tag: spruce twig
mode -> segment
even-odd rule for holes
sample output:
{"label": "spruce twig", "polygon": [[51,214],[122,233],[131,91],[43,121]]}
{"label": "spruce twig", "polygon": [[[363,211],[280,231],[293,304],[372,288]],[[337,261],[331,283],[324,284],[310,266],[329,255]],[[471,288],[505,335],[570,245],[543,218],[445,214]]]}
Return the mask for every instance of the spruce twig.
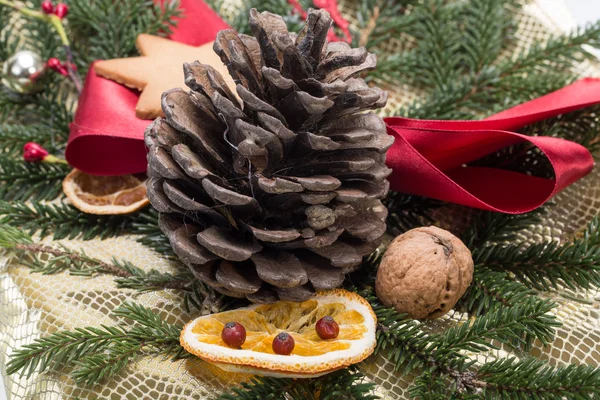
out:
{"label": "spruce twig", "polygon": [[237,388],[233,388],[231,393],[226,393],[219,396],[218,400],[239,400],[278,399],[305,400],[310,399],[333,400],[341,399],[354,400],[375,400],[380,398],[372,393],[376,385],[372,383],[363,383],[364,377],[355,366],[319,378],[305,379],[279,379],[267,377],[256,377],[247,382],[243,383]]}
{"label": "spruce twig", "polygon": [[152,310],[133,303],[125,303],[112,313],[117,317],[121,317],[133,321],[129,328],[122,326],[102,326],[98,328],[77,328],[73,331],[59,332],[36,340],[15,351],[7,366],[7,374],[11,375],[17,373],[29,377],[35,372],[41,372],[51,369],[73,367],[72,375],[78,383],[92,385],[117,374],[132,361],[143,355],[165,355],[177,359],[189,356],[180,345],[179,336],[182,326],[167,324]]}
{"label": "spruce twig", "polygon": [[434,221],[430,216],[430,212],[442,206],[442,202],[432,199],[407,194],[398,192],[390,192],[385,200],[385,204],[389,212],[387,220],[388,230],[392,235],[398,235],[413,228],[421,226]]}
{"label": "spruce twig", "polygon": [[127,232],[137,214],[123,215],[95,215],[83,213],[74,207],[65,203],[53,204],[46,204],[34,200],[27,204],[20,201],[0,201],[0,224],[6,224],[17,227],[32,234],[38,232],[42,237],[51,236],[55,239],[71,239],[80,238],[84,240],[89,240],[97,237],[104,238],[115,236]]}
{"label": "spruce twig", "polygon": [[156,270],[145,271],[135,266],[130,261],[113,259],[110,263],[90,257],[83,251],[75,251],[62,247],[57,247],[34,243],[31,237],[26,233],[16,228],[0,224],[0,247],[8,250],[18,259],[21,264],[31,268],[32,272],[47,274],[54,274],[67,271],[72,275],[93,277],[100,274],[114,275],[117,288],[124,288],[133,289],[141,292],[171,289],[181,291],[184,297],[184,305],[188,313],[191,305],[200,310],[203,315],[220,311],[223,304],[221,296],[217,296],[215,292],[199,281],[188,271],[177,274],[163,273]]}
{"label": "spruce twig", "polygon": [[473,251],[484,246],[502,242],[515,241],[516,233],[537,223],[541,222],[541,216],[545,212],[542,207],[532,212],[524,214],[516,214],[516,215],[497,213],[488,211],[479,212],[473,224],[467,229],[463,233],[461,238],[467,247]]}
{"label": "spruce twig", "polygon": [[[51,200],[57,198],[62,192],[61,182],[71,169],[69,166],[61,163],[27,163],[22,160],[12,158],[0,154],[0,197],[5,200],[14,200],[21,201],[30,200],[34,201],[45,200]],[[9,204],[3,201],[4,205]]]}
{"label": "spruce twig", "polygon": [[509,244],[502,246],[490,246],[480,248],[473,252],[474,261],[478,264],[484,265],[495,270],[508,271],[514,274],[516,278],[531,288],[547,291],[557,289],[562,285],[573,289],[578,288],[588,289],[600,287],[600,220],[596,216],[589,224],[582,237],[562,245],[557,242],[545,242],[528,245],[518,244]]}

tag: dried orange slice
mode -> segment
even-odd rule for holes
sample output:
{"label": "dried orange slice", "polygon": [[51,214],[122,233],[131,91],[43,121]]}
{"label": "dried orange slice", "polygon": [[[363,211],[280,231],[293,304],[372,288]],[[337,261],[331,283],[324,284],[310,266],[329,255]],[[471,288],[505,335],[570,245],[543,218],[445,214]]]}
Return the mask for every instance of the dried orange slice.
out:
{"label": "dried orange slice", "polygon": [[70,199],[74,206],[85,213],[94,214],[124,214],[134,212],[145,206],[149,203],[146,193],[146,185],[145,180],[141,180],[132,175],[108,176],[100,176],[90,175],[81,171],[74,169],[63,181],[62,185],[64,194]]}
{"label": "dried orange slice", "polygon": [[[355,293],[339,289],[319,293],[312,299],[299,303],[281,301],[271,304],[255,305],[231,311],[200,317],[187,324],[181,333],[180,342],[187,351],[230,372],[241,372],[278,377],[306,378],[319,376],[348,366],[363,360],[373,352],[375,347],[376,316],[368,302]],[[229,347],[220,339],[223,326],[229,322],[238,322],[246,328],[246,340],[239,350]],[[332,316],[340,327],[337,339],[321,340],[315,330],[315,325],[318,320],[327,315]],[[275,354],[272,349],[273,338],[283,331],[294,337],[295,346],[290,356]]]}

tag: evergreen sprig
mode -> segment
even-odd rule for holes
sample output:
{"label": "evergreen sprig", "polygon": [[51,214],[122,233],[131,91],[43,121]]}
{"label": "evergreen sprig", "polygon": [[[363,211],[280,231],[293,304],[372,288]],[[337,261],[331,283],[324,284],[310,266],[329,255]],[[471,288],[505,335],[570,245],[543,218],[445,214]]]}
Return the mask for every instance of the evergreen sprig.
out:
{"label": "evergreen sprig", "polygon": [[395,236],[413,228],[434,222],[430,214],[434,210],[441,207],[443,203],[437,200],[407,194],[399,192],[390,192],[384,201],[389,213],[387,219],[388,231]]}
{"label": "evergreen sprig", "polygon": [[0,201],[0,223],[20,228],[32,234],[37,232],[41,237],[52,236],[54,240],[66,239],[75,239],[90,240],[96,238],[104,239],[127,233],[137,236],[137,241],[146,246],[170,258],[174,258],[174,254],[167,238],[158,227],[158,212],[150,207],[136,213],[123,215],[97,215],[84,213],[67,203],[46,203],[31,199],[27,204],[21,201]]}
{"label": "evergreen sprig", "polygon": [[511,279],[508,273],[504,271],[496,271],[480,265],[475,268],[472,282],[455,307],[459,310],[467,312],[471,315],[481,315],[499,307],[510,307],[531,301],[536,302],[541,301],[533,291],[521,283]]}
{"label": "evergreen sprig", "polygon": [[473,258],[476,263],[501,271],[508,271],[514,274],[518,280],[530,287],[539,290],[550,290],[557,289],[561,286],[588,289],[600,287],[600,223],[597,216],[589,224],[582,237],[562,245],[557,242],[545,242],[528,245],[510,243],[504,246],[491,246],[479,248],[473,252]]}
{"label": "evergreen sprig", "polygon": [[66,238],[70,239],[79,238],[89,240],[98,237],[102,239],[126,233],[136,215],[96,215],[83,213],[74,207],[65,203],[49,204],[33,201],[28,204],[20,201],[0,201],[0,224],[7,224],[24,230],[32,234],[38,232],[42,237],[51,236],[57,240]]}
{"label": "evergreen sprig", "polygon": [[450,328],[442,334],[429,334],[423,328],[421,323],[407,318],[380,304],[375,297],[368,298],[378,318],[378,341],[376,352],[387,351],[386,355],[394,364],[396,369],[408,373],[417,368],[445,368],[462,370],[474,363],[463,352],[481,352],[496,348],[494,341],[510,345],[517,345],[524,348],[529,348],[535,338],[546,344],[552,339],[555,327],[559,325],[554,317],[547,315],[556,305],[549,301],[520,304],[510,308],[497,307],[487,314],[476,318],[470,323],[466,323]]}
{"label": "evergreen sprig", "polygon": [[49,149],[54,148],[54,143],[58,142],[61,143],[67,138],[60,136],[54,136],[54,132],[50,128],[44,124],[33,124],[29,125],[15,124],[5,124],[0,126],[0,154],[5,155],[9,155],[16,158],[22,158],[23,147],[26,143],[31,142],[37,143],[43,147]]}
{"label": "evergreen sprig", "polygon": [[131,233],[139,236],[137,241],[144,245],[153,249],[157,252],[162,254],[170,258],[175,258],[175,255],[173,251],[168,238],[160,229],[158,225],[158,219],[159,213],[154,208],[150,207],[148,209],[138,215],[132,224]]}
{"label": "evergreen sprig", "polygon": [[578,63],[593,56],[580,46],[600,47],[600,22],[577,30],[569,34],[555,37],[543,44],[537,44],[515,57],[503,58],[501,50],[509,45],[516,2],[500,2],[492,0],[475,0],[464,2],[445,2],[432,0],[415,7],[413,14],[416,21],[406,33],[416,39],[416,48],[401,54],[382,58],[377,72],[373,75],[392,84],[407,82],[428,93],[407,107],[400,108],[394,113],[415,118],[458,119],[471,119],[510,107],[560,88],[574,80],[576,75],[570,70]]}
{"label": "evergreen sprig", "polygon": [[531,226],[541,222],[541,216],[545,213],[544,208],[540,208],[532,212],[523,214],[506,214],[487,211],[477,212],[474,217],[474,223],[469,226],[462,234],[462,240],[469,249],[473,250],[492,244],[514,241],[518,232],[528,228]]}
{"label": "evergreen sprig", "polygon": [[487,399],[573,399],[590,400],[597,399],[600,394],[600,369],[591,366],[581,365],[572,365],[556,367],[550,366],[546,362],[530,358],[519,362],[513,358],[507,358],[488,363],[480,368],[478,375],[485,383],[482,388],[481,395]]}
{"label": "evergreen sprig", "polygon": [[553,337],[553,327],[557,326],[556,320],[547,314],[555,305],[548,300],[528,305],[520,305],[509,308],[496,307],[494,311],[471,322],[455,326],[442,333],[428,333],[418,321],[407,319],[393,310],[380,305],[375,298],[370,298],[378,319],[378,344],[375,352],[385,352],[386,357],[393,362],[396,368],[406,374],[421,369],[410,394],[417,398],[480,398],[483,393],[485,398],[535,398],[544,399],[573,398],[591,399],[597,394],[600,381],[600,369],[589,366],[550,367],[544,362],[534,359],[517,362],[511,357],[481,364],[467,354],[485,352],[496,348],[495,341],[511,345],[522,344],[526,350],[536,338],[547,344]]}
{"label": "evergreen sprig", "polygon": [[321,400],[336,400],[340,399],[353,400],[375,400],[380,398],[372,393],[376,386],[372,383],[365,383],[365,377],[355,368],[344,369],[320,378],[304,379],[279,379],[267,377],[254,377],[248,382],[242,383],[239,388],[233,388],[231,394],[227,393],[220,395],[218,400],[250,400],[275,399],[304,400],[308,399]]}
{"label": "evergreen sprig", "polygon": [[353,46],[364,46],[370,50],[375,52],[379,55],[381,52],[378,46],[392,39],[397,38],[403,33],[409,31],[416,19],[413,14],[407,12],[410,6],[417,3],[417,1],[411,1],[363,0],[358,2],[355,17],[357,21],[357,26],[353,30]]}
{"label": "evergreen sprig", "polygon": [[0,224],[0,247],[10,251],[9,255],[18,259],[21,265],[29,267],[33,273],[55,274],[65,271],[72,275],[92,277],[101,274],[114,275],[116,287],[121,288],[133,289],[141,292],[171,289],[179,291],[183,296],[183,305],[188,313],[192,306],[201,311],[203,315],[220,311],[223,305],[222,296],[216,294],[213,289],[208,287],[198,280],[187,270],[177,274],[160,272],[154,269],[146,271],[125,260],[119,260],[113,257],[111,261],[107,262],[88,256],[83,250],[75,251],[59,245],[46,245],[34,242],[30,235],[19,229],[6,225]]}
{"label": "evergreen sprig", "polygon": [[21,159],[17,159],[0,155],[0,197],[4,200],[30,201],[49,200],[57,198],[62,192],[62,181],[71,169],[68,165],[62,164],[36,163],[26,163]]}
{"label": "evergreen sprig", "polygon": [[7,374],[19,374],[29,377],[35,372],[42,372],[50,369],[73,368],[71,374],[77,383],[92,385],[117,374],[130,363],[143,355],[163,355],[177,359],[189,356],[180,345],[179,338],[182,326],[168,324],[152,310],[134,303],[125,303],[113,312],[114,316],[133,321],[127,325],[123,323],[119,326],[107,326],[103,325],[99,328],[77,328],[72,331],[59,332],[45,337],[39,338],[15,351],[7,366]]}
{"label": "evergreen sprig", "polygon": [[166,1],[159,4],[149,0],[130,0],[116,4],[110,0],[98,0],[91,2],[87,0],[70,0],[69,5],[69,26],[77,40],[75,49],[78,54],[80,62],[89,63],[98,59],[106,59],[126,57],[137,55],[135,44],[137,36],[142,33],[165,35],[171,34],[171,29],[176,23],[176,18],[180,16],[179,1],[173,0]]}

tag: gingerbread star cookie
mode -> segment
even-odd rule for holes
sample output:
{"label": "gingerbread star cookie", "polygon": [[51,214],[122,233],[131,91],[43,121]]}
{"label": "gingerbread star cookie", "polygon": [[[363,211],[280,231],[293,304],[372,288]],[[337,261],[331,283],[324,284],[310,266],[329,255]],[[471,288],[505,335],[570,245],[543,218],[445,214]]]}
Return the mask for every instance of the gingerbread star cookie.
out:
{"label": "gingerbread star cookie", "polygon": [[99,61],[95,63],[95,73],[100,76],[141,91],[140,97],[136,106],[136,116],[143,119],[152,119],[164,115],[161,108],[161,97],[163,92],[175,88],[186,88],[184,82],[183,63],[197,61],[211,66],[219,72],[235,94],[235,84],[229,75],[226,67],[218,56],[213,51],[213,42],[197,47],[187,45],[156,36],[141,33],[137,38],[136,45],[142,56]]}

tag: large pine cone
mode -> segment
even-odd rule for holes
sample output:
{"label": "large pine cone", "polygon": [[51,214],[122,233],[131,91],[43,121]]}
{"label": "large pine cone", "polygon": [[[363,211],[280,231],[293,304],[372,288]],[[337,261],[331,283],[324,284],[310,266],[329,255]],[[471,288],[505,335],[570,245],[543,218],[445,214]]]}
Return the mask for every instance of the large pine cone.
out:
{"label": "large pine cone", "polygon": [[196,62],[184,65],[185,81],[191,92],[175,89],[163,93],[162,106],[166,118],[154,121],[146,132],[149,168],[148,196],[152,204],[161,214],[159,223],[179,258],[190,267],[196,277],[225,295],[247,298],[254,302],[272,302],[278,299],[302,301],[312,296],[316,289],[329,289],[340,285],[346,273],[357,267],[365,256],[377,247],[386,228],[387,211],[379,199],[386,195],[389,185],[386,178],[391,171],[385,166],[385,152],[393,142],[381,118],[364,110],[381,108],[386,103],[387,93],[376,87],[370,87],[356,74],[376,67],[376,57],[362,48],[353,49],[345,43],[327,43],[326,36],[332,22],[328,12],[312,10],[300,34],[289,33],[282,18],[274,14],[252,10],[249,19],[254,38],[225,29],[218,34],[214,49],[226,65],[237,86],[238,99],[228,88],[223,78],[212,67]]}

